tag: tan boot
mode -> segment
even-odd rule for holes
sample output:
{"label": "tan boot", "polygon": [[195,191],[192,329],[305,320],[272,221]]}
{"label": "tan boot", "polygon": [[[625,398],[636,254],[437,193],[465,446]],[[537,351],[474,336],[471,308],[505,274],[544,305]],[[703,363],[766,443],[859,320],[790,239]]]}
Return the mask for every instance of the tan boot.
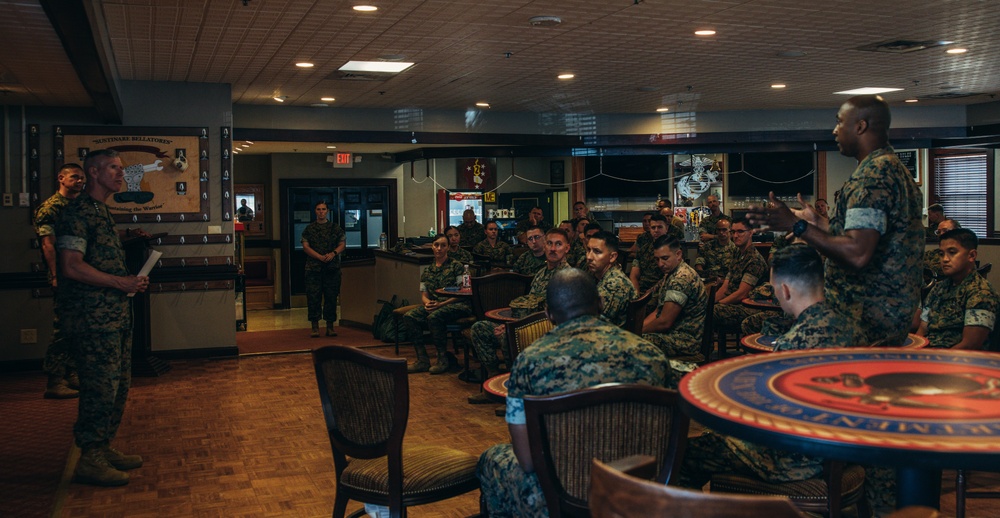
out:
{"label": "tan boot", "polygon": [[83,451],[75,469],[74,480],[79,483],[108,487],[126,485],[129,481],[129,474],[112,467],[99,448],[91,448]]}
{"label": "tan boot", "polygon": [[326,336],[329,337],[336,337],[337,335],[336,331],[334,329],[334,324],[331,322],[327,322],[326,329]]}
{"label": "tan boot", "polygon": [[434,375],[446,373],[449,369],[451,365],[450,359],[446,351],[439,350],[437,356],[437,363],[429,368],[430,374]]}
{"label": "tan boot", "polygon": [[43,397],[47,399],[69,399],[79,397],[79,392],[71,388],[66,380],[61,377],[54,377],[50,376],[47,383],[47,387]]}
{"label": "tan boot", "polygon": [[313,321],[311,324],[311,332],[310,337],[315,338],[319,337],[320,335],[318,321]]}
{"label": "tan boot", "polygon": [[70,388],[78,391],[80,387],[78,374],[75,372],[69,372],[64,378]]}
{"label": "tan boot", "polygon": [[415,345],[414,346],[416,353],[417,359],[415,363],[408,365],[407,372],[411,374],[425,372],[430,368],[430,364],[428,355],[424,345]]}
{"label": "tan boot", "polygon": [[109,446],[105,446],[102,450],[104,456],[111,466],[118,470],[129,470],[138,468],[143,465],[143,460],[141,456],[137,455],[131,455],[125,454]]}

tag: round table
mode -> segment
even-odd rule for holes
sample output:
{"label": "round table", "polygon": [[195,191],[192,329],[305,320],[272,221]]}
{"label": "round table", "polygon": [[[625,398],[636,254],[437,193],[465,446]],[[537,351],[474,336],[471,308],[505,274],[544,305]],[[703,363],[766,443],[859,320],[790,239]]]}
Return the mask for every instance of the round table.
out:
{"label": "round table", "polygon": [[501,400],[505,399],[508,393],[508,385],[510,373],[504,373],[487,379],[482,386],[484,391],[489,394]]}
{"label": "round table", "polygon": [[991,352],[936,349],[932,351],[895,348],[838,348],[787,351],[738,357],[703,366],[682,378],[679,389],[686,412],[700,423],[722,433],[770,447],[816,456],[897,468],[897,506],[922,505],[938,508],[940,497],[941,468],[995,471],[1000,459],[1000,355]]}
{"label": "round table", "polygon": [[446,297],[471,297],[473,294],[471,288],[445,287],[447,288],[440,288],[435,290],[434,293]]}
{"label": "round table", "polygon": [[489,319],[501,323],[505,323],[517,321],[519,319],[512,316],[512,312],[510,307],[504,307],[491,310],[485,312],[485,316]]}
{"label": "round table", "polygon": [[757,300],[749,298],[744,298],[741,302],[744,306],[755,309],[769,311],[783,311],[780,305],[770,300]]}
{"label": "round table", "polygon": [[[774,352],[774,343],[777,337],[776,336],[764,335],[761,333],[754,333],[741,338],[740,343],[741,347],[745,352],[753,354],[758,353],[767,353]],[[930,342],[924,337],[911,333],[900,347],[906,349],[920,349],[926,347]]]}

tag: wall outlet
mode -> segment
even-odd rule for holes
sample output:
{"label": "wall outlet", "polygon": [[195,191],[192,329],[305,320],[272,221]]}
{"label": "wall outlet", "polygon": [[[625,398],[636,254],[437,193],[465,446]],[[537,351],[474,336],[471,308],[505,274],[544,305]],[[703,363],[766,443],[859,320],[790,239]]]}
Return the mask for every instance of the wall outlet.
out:
{"label": "wall outlet", "polygon": [[36,344],[38,341],[37,333],[37,329],[20,329],[20,344]]}
{"label": "wall outlet", "polygon": [[18,197],[19,203],[19,207],[30,207],[30,197],[29,193],[19,193]]}
{"label": "wall outlet", "polygon": [[222,233],[222,229],[221,225],[209,225],[208,228],[208,234],[220,234]]}
{"label": "wall outlet", "polygon": [[12,207],[13,205],[13,193],[3,193],[3,200],[2,202],[4,207]]}

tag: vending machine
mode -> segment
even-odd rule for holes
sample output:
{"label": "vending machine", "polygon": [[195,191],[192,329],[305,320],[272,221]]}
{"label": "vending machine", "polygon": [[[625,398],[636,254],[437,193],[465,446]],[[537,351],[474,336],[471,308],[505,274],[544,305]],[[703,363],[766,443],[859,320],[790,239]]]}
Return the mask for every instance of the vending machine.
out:
{"label": "vending machine", "polygon": [[438,189],[437,216],[437,232],[441,232],[447,226],[457,226],[463,223],[462,217],[465,210],[472,209],[476,216],[476,221],[483,223],[483,191],[450,191],[443,189]]}

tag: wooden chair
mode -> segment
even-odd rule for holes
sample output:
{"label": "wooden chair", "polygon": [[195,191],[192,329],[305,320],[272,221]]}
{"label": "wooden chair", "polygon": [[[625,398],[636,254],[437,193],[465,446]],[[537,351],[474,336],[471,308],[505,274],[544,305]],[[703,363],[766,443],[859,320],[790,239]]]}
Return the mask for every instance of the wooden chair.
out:
{"label": "wooden chair", "polygon": [[721,474],[713,476],[711,480],[711,489],[713,493],[729,493],[786,497],[802,511],[821,514],[833,518],[840,518],[843,508],[853,505],[859,505],[859,515],[865,516],[869,515],[863,487],[865,478],[864,469],[858,464],[847,464],[837,461],[826,461],[823,476],[801,481],[778,483],[770,483],[754,477],[735,474]]}
{"label": "wooden chair", "polygon": [[1000,492],[996,491],[969,491],[967,487],[968,484],[967,479],[969,472],[965,470],[957,470],[955,486],[956,486],[956,501],[955,510],[956,518],[965,518],[966,499],[971,498],[1000,498]]}
{"label": "wooden chair", "polygon": [[712,354],[714,350],[714,343],[712,333],[714,318],[715,295],[718,288],[718,283],[713,283],[707,287],[707,293],[708,299],[704,321],[702,341],[700,351],[704,359],[702,365],[712,362]]}
{"label": "wooden chair", "polygon": [[508,367],[511,367],[515,358],[526,348],[532,344],[537,339],[552,329],[554,325],[548,318],[545,312],[537,312],[517,321],[506,324],[505,330],[507,339],[507,347],[506,356],[508,363]]}
{"label": "wooden chair", "polygon": [[524,397],[524,404],[531,458],[546,499],[549,515],[555,518],[562,516],[589,516],[588,501],[591,459],[608,461],[640,454],[656,458],[656,481],[661,484],[669,483],[678,475],[690,420],[679,408],[680,398],[676,391],[645,385],[605,384],[577,391],[541,397]]}
{"label": "wooden chair", "polygon": [[647,293],[629,303],[626,320],[621,328],[638,335],[642,335],[642,329],[644,320],[647,314],[647,307],[652,297],[652,290],[648,290]]}
{"label": "wooden chair", "polygon": [[343,518],[349,499],[390,507],[392,517],[406,516],[406,507],[443,500],[478,489],[479,483],[475,473],[478,456],[443,447],[422,445],[402,446],[408,418],[409,393],[405,359],[383,358],[348,346],[328,346],[314,350],[312,354],[325,420],[332,449],[336,474],[336,497],[332,517]]}
{"label": "wooden chair", "polygon": [[778,497],[752,497],[706,493],[673,487],[636,478],[613,468],[595,458],[592,464],[589,499],[592,518],[641,518],[660,517],[683,518],[802,518],[806,516],[786,499]]}

